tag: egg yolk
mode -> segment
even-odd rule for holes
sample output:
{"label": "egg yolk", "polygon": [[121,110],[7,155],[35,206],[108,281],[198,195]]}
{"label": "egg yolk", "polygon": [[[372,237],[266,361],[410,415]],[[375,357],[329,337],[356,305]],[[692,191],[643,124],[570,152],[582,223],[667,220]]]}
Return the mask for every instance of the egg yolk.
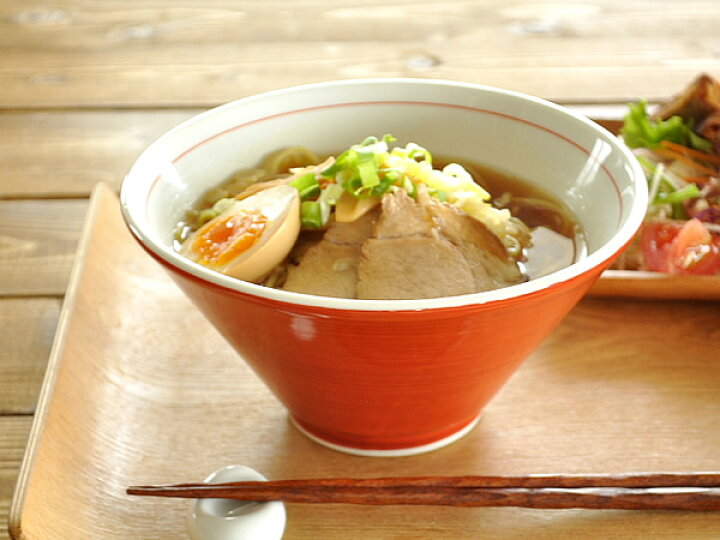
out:
{"label": "egg yolk", "polygon": [[260,238],[267,225],[267,218],[258,211],[246,211],[246,212],[217,217],[209,222],[199,230],[192,242],[191,249],[198,257],[198,262],[205,265],[222,266],[229,263],[238,256],[252,247]]}

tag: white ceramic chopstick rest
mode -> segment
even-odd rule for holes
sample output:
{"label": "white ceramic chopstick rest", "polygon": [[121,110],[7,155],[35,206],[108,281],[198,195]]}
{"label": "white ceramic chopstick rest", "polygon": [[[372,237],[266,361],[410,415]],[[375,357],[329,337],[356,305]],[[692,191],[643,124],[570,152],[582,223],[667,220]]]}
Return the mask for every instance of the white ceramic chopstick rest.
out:
{"label": "white ceramic chopstick rest", "polygon": [[[217,498],[195,499],[191,505],[189,515],[189,532],[193,540],[278,540],[283,536],[286,520],[286,512],[284,504],[278,501],[259,503]],[[230,465],[214,472],[205,479],[205,483],[218,483],[238,481],[267,481],[264,476],[250,467],[235,465]]]}

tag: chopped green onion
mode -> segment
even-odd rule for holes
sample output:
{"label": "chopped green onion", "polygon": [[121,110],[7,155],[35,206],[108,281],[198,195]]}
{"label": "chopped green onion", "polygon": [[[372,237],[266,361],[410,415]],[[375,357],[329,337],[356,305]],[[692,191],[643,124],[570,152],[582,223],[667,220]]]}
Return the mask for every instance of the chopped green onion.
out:
{"label": "chopped green onion", "polygon": [[379,141],[377,137],[373,136],[368,136],[367,138],[363,140],[360,144],[360,146],[369,146],[375,144]]}
{"label": "chopped green onion", "polygon": [[381,198],[395,183],[395,179],[387,175],[383,175],[378,185],[374,186],[371,192],[371,196]]}
{"label": "chopped green onion", "polygon": [[361,185],[350,192],[354,197],[360,199],[364,199],[368,198],[372,196],[372,188],[368,188]]}
{"label": "chopped green onion", "polygon": [[390,168],[391,169],[383,169],[379,172],[382,174],[383,178],[390,182],[395,183],[399,181],[402,175],[402,174],[399,170]]}
{"label": "chopped green onion", "polygon": [[341,153],[333,164],[320,172],[321,177],[331,179],[330,187],[324,184],[317,198],[316,178],[306,193],[302,191],[304,204],[311,197],[318,206],[305,205],[303,226],[319,228],[327,223],[330,213],[343,191],[358,199],[380,198],[391,190],[403,189],[412,197],[417,197],[417,188],[420,183],[426,185],[431,195],[464,210],[473,217],[480,220],[497,218],[491,217],[496,210],[487,202],[490,196],[461,165],[455,164],[440,170],[433,169],[431,152],[416,143],[409,143],[404,147],[389,148],[389,144],[396,140],[392,135],[387,134],[380,138],[371,136]]}
{"label": "chopped green onion", "polygon": [[363,187],[370,188],[380,184],[380,179],[378,175],[377,165],[375,161],[374,156],[370,155],[368,160],[366,157],[357,163],[357,167]]}
{"label": "chopped green onion", "polygon": [[320,195],[318,201],[326,203],[330,205],[335,205],[344,192],[344,189],[338,184],[329,184],[322,190]]}
{"label": "chopped green onion", "polygon": [[315,173],[311,172],[294,179],[290,184],[297,189],[301,198],[303,201],[313,197],[318,193],[320,189]]}
{"label": "chopped green onion", "polygon": [[337,181],[341,184],[346,191],[352,194],[357,190],[363,186],[359,177],[359,176],[352,175],[350,171],[344,170],[339,173],[337,177]]}
{"label": "chopped green onion", "polygon": [[327,178],[334,178],[343,167],[349,153],[349,150],[345,150],[335,158],[335,162],[320,173],[323,176]]}
{"label": "chopped green onion", "polygon": [[334,178],[341,168],[337,161],[322,171],[320,173],[323,177],[328,178]]}
{"label": "chopped green onion", "polygon": [[442,202],[446,202],[448,200],[448,196],[447,192],[440,190],[430,190],[429,193],[436,198]]}
{"label": "chopped green onion", "polygon": [[416,185],[408,178],[404,177],[402,181],[402,186],[410,197],[416,197],[417,193]]}
{"label": "chopped green onion", "polygon": [[320,207],[321,226],[325,226],[329,221],[332,208],[330,204],[325,200],[319,200],[317,201]]}
{"label": "chopped green onion", "polygon": [[[364,186],[360,177],[358,176],[350,176],[350,177],[342,181],[342,186],[344,190],[351,194],[354,198],[363,199],[372,196],[373,188]],[[339,174],[337,179],[339,180],[346,175]],[[341,171],[345,173],[353,174],[348,171]]]}
{"label": "chopped green onion", "polygon": [[409,158],[419,162],[421,161],[425,161],[429,164],[433,163],[432,162],[432,157],[429,151],[423,147],[413,143],[409,143],[406,148],[408,151],[408,156]]}
{"label": "chopped green onion", "polygon": [[302,227],[314,229],[320,228],[324,225],[322,217],[322,209],[320,203],[316,201],[305,201],[301,203],[300,214]]}

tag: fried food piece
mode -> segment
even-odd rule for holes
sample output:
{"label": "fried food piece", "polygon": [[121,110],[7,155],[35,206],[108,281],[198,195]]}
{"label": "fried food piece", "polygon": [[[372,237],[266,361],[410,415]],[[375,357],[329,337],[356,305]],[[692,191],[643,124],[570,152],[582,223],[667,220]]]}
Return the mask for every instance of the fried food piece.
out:
{"label": "fried food piece", "polygon": [[708,117],[720,111],[720,83],[712,77],[706,74],[701,74],[681,93],[673,97],[670,101],[659,108],[654,116],[660,119],[665,119],[677,115],[685,119],[694,119],[697,127]]}

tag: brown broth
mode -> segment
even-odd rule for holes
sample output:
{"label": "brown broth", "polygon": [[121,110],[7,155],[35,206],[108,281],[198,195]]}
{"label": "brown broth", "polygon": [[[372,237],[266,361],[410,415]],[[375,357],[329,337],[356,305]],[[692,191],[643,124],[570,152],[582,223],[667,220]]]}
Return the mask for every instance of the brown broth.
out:
{"label": "brown broth", "polygon": [[[520,263],[521,269],[528,279],[533,279],[568,266],[585,255],[587,250],[584,236],[576,220],[570,211],[562,202],[538,185],[469,160],[445,158],[434,156],[433,167],[439,169],[451,163],[459,163],[470,173],[477,183],[483,186],[493,196],[493,203],[496,207],[509,209],[514,216],[524,222],[532,232],[532,246],[524,250],[528,260]],[[209,191],[190,212],[195,214],[212,206],[212,193],[222,193],[222,189],[232,184],[232,179],[219,187]],[[178,231],[186,232],[195,227],[188,227],[188,220],[178,224]],[[179,250],[181,238],[177,238],[176,246]]]}
{"label": "brown broth", "polygon": [[[508,208],[514,216],[521,220],[531,229],[533,245],[526,250],[527,261],[522,264],[524,272],[530,279],[537,278],[570,265],[587,254],[587,247],[583,232],[572,213],[564,203],[539,186],[528,181],[465,159],[433,158],[433,166],[440,169],[451,163],[459,163],[470,173],[477,183],[483,186],[492,196],[494,205],[501,208]],[[503,202],[509,198],[511,203]]]}
{"label": "brown broth", "polygon": [[[507,207],[501,203],[504,194],[509,193],[513,198],[530,199],[548,203],[548,208],[518,204],[516,209],[511,207],[512,214],[531,228],[542,226],[548,227],[565,236],[571,237],[576,234],[577,224],[575,219],[570,211],[562,202],[542,188],[525,180],[467,160],[459,159],[434,158],[433,163],[434,167],[441,169],[449,163],[459,163],[471,174],[472,178],[492,195],[495,206]],[[548,209],[551,205],[555,212]]]}

